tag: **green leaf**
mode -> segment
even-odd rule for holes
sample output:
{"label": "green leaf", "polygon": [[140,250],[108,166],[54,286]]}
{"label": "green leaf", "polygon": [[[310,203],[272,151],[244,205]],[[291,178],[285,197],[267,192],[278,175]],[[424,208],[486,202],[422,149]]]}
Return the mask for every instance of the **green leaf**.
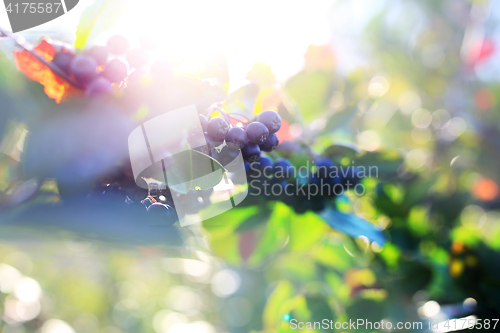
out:
{"label": "green leaf", "polygon": [[345,128],[354,118],[358,113],[359,109],[356,107],[351,107],[334,113],[328,118],[325,126],[323,130],[322,129],[322,134],[330,134],[334,131],[340,128]]}
{"label": "green leaf", "polygon": [[[322,322],[326,318],[333,321],[336,317],[334,314],[325,297],[320,295],[307,295],[306,298],[307,306],[310,311],[311,315],[310,322]],[[326,331],[331,332],[331,329],[326,329],[322,327],[320,331]]]}
{"label": "green leaf", "polygon": [[195,150],[186,150],[172,156],[172,164],[169,169],[167,174],[164,174],[163,168],[160,162],[149,168],[155,171],[153,178],[164,181],[171,189],[179,193],[185,194],[192,190],[206,190],[212,188],[221,182],[226,171],[224,167],[216,160],[209,156]]}
{"label": "green leaf", "polygon": [[320,242],[325,236],[328,230],[328,228],[317,214],[310,212],[300,215],[295,214],[292,210],[292,214],[290,219],[289,228],[290,239],[289,246],[291,250],[300,252],[305,251],[309,251],[319,244]]}
{"label": "green leaf", "polygon": [[[203,220],[203,226],[206,231],[219,235],[223,238],[224,237],[234,232],[237,227],[250,216],[257,214],[259,210],[259,208],[255,206],[249,206],[251,207],[239,208],[235,208],[225,212],[218,216],[211,218]],[[201,212],[202,218],[203,216],[203,212]]]}
{"label": "green leaf", "polygon": [[408,219],[408,226],[411,231],[416,235],[420,237],[424,236],[430,232],[431,228],[431,223],[429,220],[429,208],[422,206],[414,206],[411,210]]}
{"label": "green leaf", "polygon": [[267,209],[265,209],[256,214],[251,216],[248,218],[236,228],[235,232],[242,233],[244,233],[268,221],[271,214],[271,212]]}
{"label": "green leaf", "polygon": [[79,49],[84,49],[86,45],[91,43],[97,36],[111,28],[111,27],[118,22],[122,14],[126,11],[130,4],[130,0],[95,0],[95,2],[84,10],[80,18],[80,20],[76,34],[75,47]]}
{"label": "green leaf", "polygon": [[326,244],[314,254],[316,260],[320,263],[324,265],[341,271],[345,271],[352,266],[352,258],[346,251],[344,247],[340,244]]}
{"label": "green leaf", "polygon": [[382,246],[385,242],[385,238],[381,231],[377,229],[374,225],[352,214],[344,214],[329,207],[319,214],[331,227],[341,232],[354,237],[364,236]]}
{"label": "green leaf", "polygon": [[278,327],[283,321],[283,316],[288,314],[289,310],[286,305],[290,299],[294,297],[295,292],[293,287],[291,283],[287,281],[280,281],[269,297],[263,313],[263,324],[266,329],[273,329]]}
{"label": "green leaf", "polygon": [[322,155],[332,158],[337,157],[348,157],[353,158],[361,153],[361,149],[355,143],[348,141],[339,141],[325,149]]}
{"label": "green leaf", "polygon": [[372,175],[376,177],[388,176],[387,177],[395,175],[402,164],[404,160],[401,155],[398,151],[392,150],[393,151],[377,152],[368,152],[364,154],[358,159],[356,161],[356,166],[359,167],[363,166],[367,171],[373,169]]}
{"label": "green leaf", "polygon": [[302,115],[306,121],[310,121],[316,118],[326,110],[330,93],[331,77],[331,73],[322,71],[302,71],[293,77],[286,83],[285,88],[286,91],[297,104]]}
{"label": "green leaf", "polygon": [[250,262],[253,266],[259,264],[269,259],[280,251],[286,243],[289,234],[284,224],[284,220],[280,218],[283,214],[283,204],[277,203],[273,206],[272,215],[267,219],[267,223],[263,226],[257,246],[251,258]]}
{"label": "green leaf", "polygon": [[255,105],[257,97],[259,93],[259,87],[255,84],[251,83],[242,87],[230,94],[229,98],[224,102],[224,109],[229,113],[238,113],[244,115],[250,119],[252,118]]}
{"label": "green leaf", "polygon": [[[174,177],[173,178],[169,177],[168,182],[169,187],[174,190],[181,193],[186,193],[192,190],[199,189],[204,190],[212,188],[218,184],[223,178],[226,171],[224,167],[218,161],[207,155],[195,150],[188,150],[180,154],[176,154],[169,175]],[[207,160],[211,162],[209,167]]]}
{"label": "green leaf", "polygon": [[[259,211],[259,207],[253,206],[252,207],[232,209],[220,215],[203,221],[203,229],[209,234],[211,249],[216,255],[222,258],[227,262],[236,265],[241,265],[241,257],[239,248],[240,234],[235,232],[236,228],[251,216],[257,215]],[[203,212],[200,213],[203,217]]]}

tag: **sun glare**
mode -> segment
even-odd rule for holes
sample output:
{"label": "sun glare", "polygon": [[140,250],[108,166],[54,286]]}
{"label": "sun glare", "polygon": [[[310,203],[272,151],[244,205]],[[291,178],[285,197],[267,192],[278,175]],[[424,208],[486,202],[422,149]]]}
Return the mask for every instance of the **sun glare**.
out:
{"label": "sun glare", "polygon": [[225,0],[209,1],[174,1],[147,0],[133,3],[120,22],[107,33],[100,37],[98,41],[105,41],[110,34],[119,33],[132,37],[148,38],[156,43],[159,56],[172,60],[185,59],[197,60],[214,53],[223,52],[228,59],[231,79],[231,90],[236,89],[245,83],[246,75],[255,62],[264,62],[272,66],[278,80],[284,80],[299,71],[303,65],[303,56],[309,44],[323,44],[329,41],[328,11],[332,3],[324,0],[309,4],[299,1],[284,1],[268,2],[261,0],[243,3]]}

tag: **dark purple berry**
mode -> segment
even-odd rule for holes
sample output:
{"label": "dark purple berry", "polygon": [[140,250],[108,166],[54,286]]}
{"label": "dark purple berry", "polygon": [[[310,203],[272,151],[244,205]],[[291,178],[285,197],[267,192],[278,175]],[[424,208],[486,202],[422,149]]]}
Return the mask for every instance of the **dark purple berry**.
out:
{"label": "dark purple berry", "polygon": [[223,141],[229,130],[229,126],[225,120],[221,118],[212,118],[208,123],[207,129],[207,133],[216,141]]}
{"label": "dark purple berry", "polygon": [[282,122],[281,118],[277,112],[271,110],[267,110],[259,114],[257,118],[257,121],[263,123],[268,129],[270,134],[276,133],[281,127]]}
{"label": "dark purple berry", "polygon": [[200,114],[199,116],[201,125],[203,132],[206,132],[207,130],[208,124],[208,120],[205,115]]}
{"label": "dark purple berry", "polygon": [[137,48],[136,49],[132,49],[128,51],[127,56],[127,60],[132,68],[141,68],[145,66],[147,64],[148,60],[148,55],[143,49]]}
{"label": "dark purple berry", "polygon": [[58,67],[62,70],[67,73],[69,71],[71,62],[73,60],[74,56],[74,55],[68,52],[63,51],[59,51],[61,52],[56,53],[52,61],[52,63]]}
{"label": "dark purple berry", "polygon": [[99,66],[102,65],[106,64],[108,58],[109,52],[109,51],[108,47],[104,46],[100,46],[96,45],[98,46],[93,46],[92,48],[85,52],[85,54],[93,58]]}
{"label": "dark purple berry", "polygon": [[246,132],[242,128],[236,127],[230,128],[225,138],[226,143],[229,145],[234,145],[241,149],[249,142],[247,136]]}
{"label": "dark purple berry", "polygon": [[110,81],[105,78],[99,77],[91,82],[87,88],[87,95],[90,96],[109,95],[113,94],[114,90],[112,85]]}
{"label": "dark purple berry", "polygon": [[96,61],[91,57],[84,55],[81,55],[74,57],[70,64],[70,71],[73,75],[77,81],[85,85],[91,82],[97,75],[96,69],[97,65]]}
{"label": "dark purple berry", "polygon": [[246,133],[249,141],[258,145],[263,144],[267,139],[269,135],[269,131],[267,127],[263,124],[259,122],[251,122],[246,128]]}
{"label": "dark purple berry", "polygon": [[270,135],[264,143],[260,145],[261,150],[266,152],[270,152],[274,150],[279,144],[279,139],[276,133],[274,133]]}
{"label": "dark purple berry", "polygon": [[140,202],[145,205],[146,209],[147,208],[153,204],[153,203],[150,198],[146,198]]}
{"label": "dark purple berry", "polygon": [[252,163],[252,168],[255,170],[259,170],[261,175],[265,177],[270,177],[273,171],[273,166],[274,164],[272,159],[266,156],[261,156],[256,162]]}
{"label": "dark purple berry", "polygon": [[261,152],[260,148],[257,144],[250,142],[245,146],[243,147],[241,151],[244,159],[246,162],[253,162],[257,161],[260,157]]}
{"label": "dark purple berry", "polygon": [[128,71],[127,65],[125,63],[118,59],[113,59],[106,65],[104,70],[102,73],[102,75],[114,83],[120,83],[126,78]]}
{"label": "dark purple berry", "polygon": [[107,42],[107,45],[111,53],[112,53],[116,55],[122,55],[126,53],[128,51],[129,47],[129,42],[127,38],[125,36],[121,35],[117,35],[110,37]]}
{"label": "dark purple berry", "polygon": [[159,203],[152,203],[147,209],[149,215],[153,216],[160,221],[165,223],[169,226],[173,225],[176,221],[176,214],[174,210],[171,206],[165,204]]}
{"label": "dark purple berry", "polygon": [[331,172],[334,167],[334,166],[333,162],[329,159],[324,157],[319,157],[315,159],[315,162],[318,176],[323,179],[328,178],[328,176]]}
{"label": "dark purple berry", "polygon": [[293,174],[293,166],[288,159],[279,159],[275,161],[273,169],[275,179],[286,179],[290,178]]}

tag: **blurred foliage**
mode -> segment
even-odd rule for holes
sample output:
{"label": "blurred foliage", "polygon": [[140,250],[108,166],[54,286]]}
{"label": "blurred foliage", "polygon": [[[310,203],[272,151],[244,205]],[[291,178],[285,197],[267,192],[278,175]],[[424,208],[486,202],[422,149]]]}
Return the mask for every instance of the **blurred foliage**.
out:
{"label": "blurred foliage", "polygon": [[[124,223],[133,220],[134,211],[117,214],[73,201],[62,210],[33,210],[33,204],[60,203],[54,182],[30,183],[19,164],[21,152],[15,151],[24,129],[34,130],[43,122],[62,124],[60,113],[72,111],[45,98],[42,87],[23,78],[4,55],[0,55],[0,134],[4,134],[0,150],[0,206],[17,207],[1,217],[4,242],[0,249],[0,290],[3,298],[1,332],[56,332],[50,325],[59,325],[60,332],[74,332],[53,318],[64,320],[77,332],[292,332],[289,319],[308,322],[326,319],[341,322],[363,318],[368,321],[421,322],[428,328],[428,319],[441,321],[473,315],[482,320],[500,317],[500,174],[500,124],[497,110],[500,99],[498,80],[488,81],[477,75],[495,61],[493,32],[499,21],[487,17],[489,1],[440,1],[387,3],[364,29],[359,43],[367,57],[366,65],[349,72],[337,67],[336,51],[330,46],[311,46],[305,55],[305,68],[283,84],[277,83],[270,67],[257,63],[247,76],[249,84],[232,93],[224,103],[225,110],[249,116],[270,108],[278,110],[285,121],[280,137],[284,142],[275,154],[289,158],[296,166],[305,164],[316,151],[333,159],[338,165],[377,166],[376,176],[362,180],[366,192],[361,196],[348,192],[321,212],[300,214],[284,203],[250,202],[195,227],[163,233],[153,229],[139,234],[142,224]],[[110,22],[100,27],[90,9],[84,12],[76,47],[82,48],[91,35],[107,29]],[[43,293],[34,299],[23,297],[23,289],[14,287],[27,275],[37,280]],[[44,165],[29,165],[37,176]],[[68,137],[75,129],[61,125]],[[30,205],[19,205],[30,197]],[[169,246],[161,245],[170,236]],[[302,332],[331,331],[309,329]]]}

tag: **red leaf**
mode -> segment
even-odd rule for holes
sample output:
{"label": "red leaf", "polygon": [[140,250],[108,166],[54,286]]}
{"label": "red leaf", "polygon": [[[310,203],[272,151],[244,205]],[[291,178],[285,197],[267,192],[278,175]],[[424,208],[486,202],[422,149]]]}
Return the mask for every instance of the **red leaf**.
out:
{"label": "red leaf", "polygon": [[290,125],[286,120],[282,120],[282,125],[280,129],[276,134],[277,134],[280,141],[280,142],[291,141],[293,140],[293,138],[290,134],[289,129],[290,131]]}
{"label": "red leaf", "polygon": [[243,262],[247,262],[247,261],[251,256],[255,250],[257,241],[256,238],[256,234],[255,230],[252,229],[242,234],[239,240],[239,251]]}
{"label": "red leaf", "polygon": [[[29,51],[23,50],[21,51],[16,51],[14,55],[18,68],[29,78],[42,84],[45,88],[45,92],[49,97],[53,99],[58,103],[67,99],[67,98],[82,93],[63,78],[54,73],[51,69],[40,61],[32,54]],[[35,47],[34,52],[48,62],[51,62],[56,52],[55,48],[44,39],[39,45]]]}

